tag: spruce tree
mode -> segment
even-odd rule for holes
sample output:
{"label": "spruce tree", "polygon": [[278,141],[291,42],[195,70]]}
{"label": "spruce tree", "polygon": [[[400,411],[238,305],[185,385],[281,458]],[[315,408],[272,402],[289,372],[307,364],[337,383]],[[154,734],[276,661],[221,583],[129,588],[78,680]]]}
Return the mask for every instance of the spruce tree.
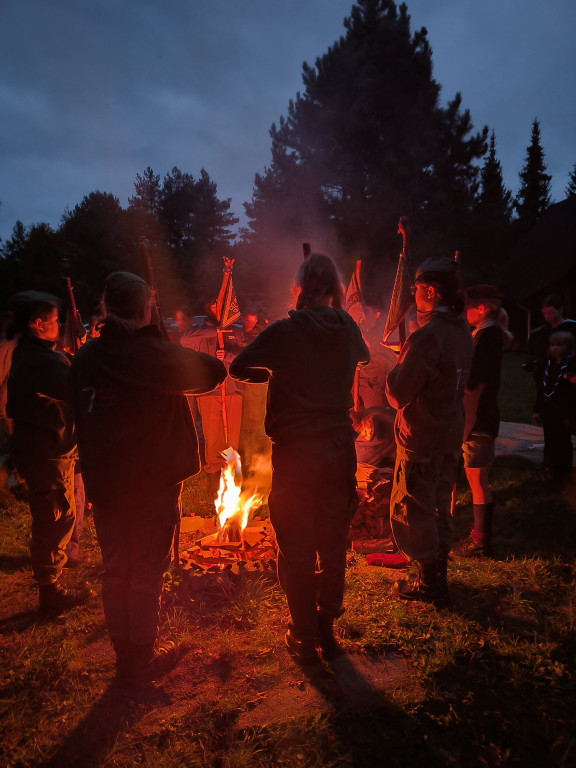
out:
{"label": "spruce tree", "polygon": [[[288,114],[271,127],[272,164],[263,176],[256,176],[253,201],[246,208],[254,238],[265,228],[269,211],[278,224],[276,236],[292,235],[294,222],[300,228],[310,225],[309,234],[299,229],[298,236],[305,240],[316,235],[318,222],[334,227],[345,254],[381,262],[383,258],[395,264],[399,249],[397,226],[400,215],[407,215],[414,231],[419,231],[421,256],[425,253],[424,232],[431,248],[451,253],[472,206],[477,187],[478,169],[474,163],[486,150],[487,129],[473,136],[469,111],[462,110],[459,93],[444,109],[439,104],[439,86],[432,76],[432,53],[424,27],[412,35],[406,5],[387,0],[359,0],[344,23],[346,33],[312,66],[303,64],[304,92],[289,103]],[[282,205],[288,215],[282,220]]]}
{"label": "spruce tree", "polygon": [[495,221],[499,220],[509,222],[512,211],[512,193],[504,186],[501,162],[497,161],[496,153],[495,134],[492,130],[488,154],[481,172],[480,190],[477,203],[477,211],[481,216]]}
{"label": "spruce tree", "polygon": [[569,182],[565,189],[566,197],[568,198],[572,197],[576,197],[576,163],[575,163],[569,176]]}
{"label": "spruce tree", "polygon": [[540,126],[539,121],[535,119],[532,126],[531,142],[527,149],[526,159],[522,170],[519,175],[521,182],[521,186],[515,202],[515,206],[521,228],[527,230],[532,229],[550,205],[551,176],[546,173],[547,169],[544,160],[544,153],[541,145]]}

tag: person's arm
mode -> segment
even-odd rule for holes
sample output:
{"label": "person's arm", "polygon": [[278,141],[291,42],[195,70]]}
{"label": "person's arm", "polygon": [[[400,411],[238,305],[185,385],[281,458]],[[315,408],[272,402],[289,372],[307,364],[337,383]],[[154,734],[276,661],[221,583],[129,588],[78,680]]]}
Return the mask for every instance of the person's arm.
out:
{"label": "person's arm", "polygon": [[273,330],[276,326],[270,326],[264,330],[234,358],[229,367],[229,375],[233,378],[242,382],[251,383],[267,383],[274,366],[274,352],[277,347],[274,340],[277,330]]}
{"label": "person's arm", "polygon": [[386,382],[385,394],[391,406],[398,410],[414,400],[425,385],[427,381],[437,376],[437,363],[439,352],[438,343],[435,337],[427,334],[419,334],[415,332],[409,338],[404,345],[397,364],[388,374]]}

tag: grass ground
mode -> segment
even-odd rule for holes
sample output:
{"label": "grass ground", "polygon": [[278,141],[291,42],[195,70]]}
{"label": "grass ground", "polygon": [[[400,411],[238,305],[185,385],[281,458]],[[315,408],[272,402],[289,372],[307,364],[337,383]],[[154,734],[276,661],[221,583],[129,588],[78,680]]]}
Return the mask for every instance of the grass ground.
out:
{"label": "grass ground", "polygon": [[[167,576],[164,598],[164,634],[189,642],[190,651],[168,678],[131,699],[117,696],[108,688],[113,674],[113,656],[107,640],[99,595],[100,558],[90,517],[84,536],[85,564],[81,570],[67,573],[68,580],[86,579],[98,595],[90,604],[50,623],[38,618],[28,558],[29,513],[25,503],[9,499],[0,504],[1,546],[0,567],[0,766],[119,766],[223,768],[433,766],[555,766],[566,768],[576,765],[575,604],[576,488],[549,487],[531,469],[497,467],[492,476],[497,505],[494,558],[469,562],[454,558],[448,567],[453,601],[449,608],[402,603],[390,589],[399,572],[367,566],[364,557],[355,554],[347,571],[346,611],[337,628],[351,659],[384,660],[400,671],[377,690],[353,695],[331,670],[309,677],[293,666],[281,643],[287,618],[285,600],[271,577],[219,577],[206,584],[175,571]],[[185,504],[209,511],[202,477],[187,483]],[[324,705],[290,716],[290,703],[312,690],[324,699]],[[456,526],[464,532],[472,514],[464,484],[459,488]],[[260,716],[275,691],[282,691],[285,716]],[[516,368],[508,358],[503,393],[513,392]]]}

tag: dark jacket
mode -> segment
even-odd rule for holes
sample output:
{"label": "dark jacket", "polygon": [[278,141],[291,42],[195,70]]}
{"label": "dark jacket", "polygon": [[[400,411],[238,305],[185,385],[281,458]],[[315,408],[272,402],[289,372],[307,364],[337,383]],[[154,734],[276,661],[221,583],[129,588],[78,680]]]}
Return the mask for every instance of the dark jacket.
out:
{"label": "dark jacket", "polygon": [[100,337],[89,341],[76,354],[70,372],[70,382],[82,469],[88,497],[98,505],[123,497],[145,497],[182,481],[199,471],[198,442],[194,424],[185,394],[195,394],[211,390],[224,380],[226,372],[222,363],[213,357],[192,351],[161,338],[153,326],[136,329],[111,314],[104,323]]}
{"label": "dark jacket", "polygon": [[410,335],[403,347],[397,365],[387,376],[386,393],[390,405],[397,409],[395,424],[395,436],[398,449],[420,457],[442,456],[461,447],[464,424],[464,413],[462,400],[472,361],[473,345],[470,330],[463,317],[441,311],[433,313],[429,321]]}
{"label": "dark jacket", "polygon": [[326,307],[289,311],[289,317],[278,321],[265,328],[256,339],[240,352],[230,366],[229,375],[244,382],[259,383],[269,381],[268,399],[265,426],[266,433],[274,443],[292,441],[330,433],[341,428],[355,438],[348,410],[354,405],[351,392],[357,364],[369,362],[369,351],[355,322],[345,311]]}
{"label": "dark jacket", "polygon": [[11,452],[20,472],[25,475],[28,467],[32,467],[40,459],[52,459],[61,457],[74,449],[76,444],[71,407],[67,401],[68,395],[67,383],[70,361],[64,353],[56,350],[56,344],[24,333],[14,350],[7,386],[7,416],[15,421],[11,441]]}
{"label": "dark jacket", "polygon": [[498,395],[500,386],[503,346],[503,337],[500,328],[495,324],[480,328],[473,333],[474,351],[472,366],[464,398],[464,404],[466,415],[466,424],[464,439],[468,439],[470,434],[485,434],[495,438],[499,434],[500,416],[498,401]]}

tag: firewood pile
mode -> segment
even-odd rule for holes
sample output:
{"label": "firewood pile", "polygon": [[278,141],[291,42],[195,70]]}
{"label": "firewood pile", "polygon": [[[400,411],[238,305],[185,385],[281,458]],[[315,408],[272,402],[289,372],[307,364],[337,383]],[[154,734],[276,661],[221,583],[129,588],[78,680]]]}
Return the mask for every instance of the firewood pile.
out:
{"label": "firewood pile", "polygon": [[[276,542],[272,526],[267,519],[255,518],[249,522],[246,528],[242,531],[232,525],[224,528],[217,528],[214,522],[199,518],[203,523],[196,522],[199,536],[180,548],[180,565],[183,570],[201,573],[217,573],[225,571],[236,573],[243,571],[270,571],[275,569]],[[182,519],[185,529],[195,525],[186,524],[187,517]]]}
{"label": "firewood pile", "polygon": [[359,463],[357,473],[358,493],[360,501],[358,510],[351,524],[348,544],[350,548],[363,554],[380,551],[388,551],[390,547],[391,528],[390,523],[390,496],[392,485],[393,471],[392,467],[375,467],[369,464]]}

